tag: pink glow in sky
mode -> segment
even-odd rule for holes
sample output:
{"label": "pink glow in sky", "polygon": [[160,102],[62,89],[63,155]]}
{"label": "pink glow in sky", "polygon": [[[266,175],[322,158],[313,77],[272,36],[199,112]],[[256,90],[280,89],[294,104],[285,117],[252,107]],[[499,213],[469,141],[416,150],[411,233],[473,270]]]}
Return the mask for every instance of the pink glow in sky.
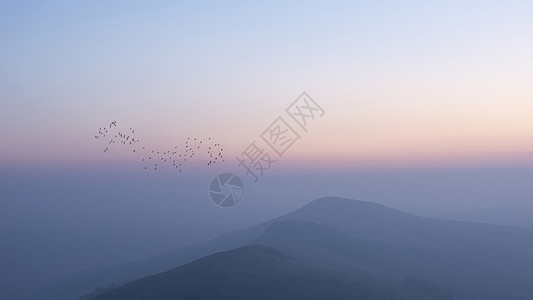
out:
{"label": "pink glow in sky", "polygon": [[[137,129],[144,142],[155,148],[164,148],[191,136],[215,137],[226,147],[228,156],[236,156],[268,126],[302,91],[306,91],[324,107],[326,115],[309,130],[284,158],[287,166],[305,165],[315,160],[330,166],[341,165],[356,168],[362,165],[463,163],[510,159],[517,162],[530,162],[533,151],[533,57],[533,42],[530,4],[523,2],[521,8],[487,4],[482,7],[464,4],[461,9],[447,4],[423,5],[393,4],[389,11],[377,6],[345,4],[342,8],[308,4],[298,23],[292,20],[296,7],[278,4],[266,7],[262,4],[208,7],[193,5],[154,6],[148,13],[136,4],[126,10],[114,6],[101,10],[97,4],[79,3],[30,10],[14,7],[0,17],[2,43],[0,53],[1,71],[0,134],[2,141],[0,160],[3,164],[121,162],[136,161],[132,155],[118,152],[105,156],[92,138],[94,130],[113,119]],[[319,12],[322,17],[318,20],[310,16]],[[274,14],[277,22],[269,21]]]}

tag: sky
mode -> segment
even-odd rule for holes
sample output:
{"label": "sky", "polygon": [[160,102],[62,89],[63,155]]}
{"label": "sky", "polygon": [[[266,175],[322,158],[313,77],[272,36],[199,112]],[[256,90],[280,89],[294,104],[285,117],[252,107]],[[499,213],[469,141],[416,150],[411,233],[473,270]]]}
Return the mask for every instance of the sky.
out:
{"label": "sky", "polygon": [[[0,163],[2,222],[4,228],[80,225],[89,226],[96,215],[108,226],[167,226],[180,224],[172,213],[179,215],[183,223],[251,221],[284,213],[324,194],[337,194],[409,209],[466,209],[529,204],[533,191],[529,186],[533,161],[533,3],[526,1],[376,1],[131,1],[1,1],[0,6]],[[94,139],[95,132],[115,119],[124,128],[133,127],[144,144],[156,149],[166,149],[191,137],[212,138],[224,146],[227,162],[208,168],[202,158],[192,161],[181,175],[168,169],[145,173],[138,155],[120,148],[103,154],[101,142]],[[301,137],[256,185],[235,160],[279,116],[287,117],[285,110],[304,90],[324,109],[324,115],[312,122],[307,132],[299,131]],[[210,203],[205,191],[209,179],[221,172],[234,172],[246,180],[247,196],[237,208],[222,210]]]}

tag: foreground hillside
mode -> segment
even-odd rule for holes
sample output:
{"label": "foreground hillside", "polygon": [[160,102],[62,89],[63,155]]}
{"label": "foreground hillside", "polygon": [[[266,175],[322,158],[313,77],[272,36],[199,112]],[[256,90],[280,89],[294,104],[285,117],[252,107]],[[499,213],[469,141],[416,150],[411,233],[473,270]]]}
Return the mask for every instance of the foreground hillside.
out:
{"label": "foreground hillside", "polygon": [[391,283],[378,281],[369,277],[355,276],[347,273],[324,268],[299,260],[290,257],[272,248],[258,245],[253,245],[209,256],[170,271],[136,281],[93,298],[95,300],[152,300],[191,299],[288,299],[294,300],[303,299],[373,299],[377,300],[424,299],[445,299],[441,298],[429,298],[415,294]]}

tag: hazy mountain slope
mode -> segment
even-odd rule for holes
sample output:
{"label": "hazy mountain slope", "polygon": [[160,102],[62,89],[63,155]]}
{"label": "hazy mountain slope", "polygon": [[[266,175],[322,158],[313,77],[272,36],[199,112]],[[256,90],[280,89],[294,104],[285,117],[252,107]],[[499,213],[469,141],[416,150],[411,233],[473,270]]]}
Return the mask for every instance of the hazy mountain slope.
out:
{"label": "hazy mountain slope", "polygon": [[248,229],[237,231],[233,233],[226,234],[212,240],[166,253],[144,260],[88,270],[74,273],[55,281],[35,291],[30,299],[43,300],[77,300],[79,296],[87,294],[99,287],[106,287],[111,285],[120,284],[165,271],[169,270],[205,256],[224,251],[230,250],[247,245],[261,234],[269,224],[264,224]]}
{"label": "hazy mountain slope", "polygon": [[325,197],[314,201],[303,207],[272,221],[287,220],[306,220],[340,229],[354,237],[363,238],[379,241],[423,245],[448,248],[454,252],[469,251],[472,244],[482,244],[488,247],[496,247],[524,255],[531,258],[530,251],[533,247],[532,228],[515,228],[503,226],[470,222],[441,220],[421,217],[389,208],[375,203],[332,197]]}
{"label": "hazy mountain slope", "polygon": [[328,267],[356,273],[365,272],[382,276],[391,277],[396,280],[403,280],[410,278],[428,280],[453,289],[458,299],[500,299],[532,294],[531,281],[517,273],[505,268],[480,263],[473,258],[467,259],[447,252],[414,245],[402,244],[392,244],[357,238],[352,237],[339,229],[306,221],[291,220],[274,222],[256,242],[274,247],[298,258]]}
{"label": "hazy mountain slope", "polygon": [[44,229],[38,230],[12,230],[0,229],[0,267],[0,299],[17,299],[14,295],[22,296],[28,292],[30,287],[37,286],[41,283],[74,272],[96,267],[100,267],[142,259],[204,241],[212,239],[225,233],[248,227],[240,224],[231,224],[214,228],[204,227],[186,228],[182,227],[162,228],[85,229],[57,230]]}
{"label": "hazy mountain slope", "polygon": [[[241,247],[256,242],[272,223],[287,220],[304,220],[324,225],[344,231],[346,235],[361,240],[377,242],[398,247],[411,247],[432,253],[425,258],[429,261],[439,258],[433,254],[439,253],[446,257],[453,257],[455,261],[463,261],[470,265],[479,266],[471,276],[480,270],[500,270],[501,274],[493,274],[503,282],[523,281],[530,282],[533,277],[533,229],[508,227],[484,224],[439,220],[419,217],[369,202],[330,197],[326,197],[314,201],[295,211],[270,221],[246,230],[238,231],[201,244],[166,253],[147,260],[77,273],[57,281],[36,295],[36,299],[74,300],[77,296],[91,292],[94,288],[136,279],[168,270],[208,255]],[[393,265],[396,261],[392,259],[388,262]]]}
{"label": "hazy mountain slope", "polygon": [[260,299],[376,299],[428,299],[419,296],[409,295],[399,289],[388,284],[371,279],[364,279],[341,272],[319,267],[290,257],[283,253],[266,246],[254,245],[212,255],[190,263],[175,269],[153,276],[141,279],[93,298],[95,300],[132,300],[209,299],[245,299],[249,300]]}
{"label": "hazy mountain slope", "polygon": [[483,209],[468,211],[446,212],[431,212],[423,214],[431,217],[449,220],[466,221],[509,226],[533,228],[533,206],[525,206],[521,207],[498,208],[492,209]]}

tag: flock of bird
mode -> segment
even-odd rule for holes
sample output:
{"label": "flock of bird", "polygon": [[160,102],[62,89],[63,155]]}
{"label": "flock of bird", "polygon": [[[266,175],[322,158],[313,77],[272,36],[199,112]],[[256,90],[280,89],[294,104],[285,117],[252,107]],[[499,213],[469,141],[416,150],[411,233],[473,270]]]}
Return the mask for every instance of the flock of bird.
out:
{"label": "flock of bird", "polygon": [[105,140],[108,145],[103,150],[104,153],[109,152],[111,145],[117,144],[130,147],[130,150],[134,153],[142,155],[141,161],[144,163],[144,170],[156,170],[164,165],[168,165],[182,172],[187,160],[192,161],[196,155],[204,153],[208,155],[206,165],[209,166],[225,161],[223,154],[223,149],[219,143],[214,143],[211,137],[206,139],[202,139],[195,137],[188,137],[183,144],[163,151],[153,150],[149,149],[145,146],[140,145],[140,140],[134,137],[135,131],[132,127],[127,130],[118,131],[117,121],[113,121],[108,126],[100,127],[94,138],[97,140]]}

